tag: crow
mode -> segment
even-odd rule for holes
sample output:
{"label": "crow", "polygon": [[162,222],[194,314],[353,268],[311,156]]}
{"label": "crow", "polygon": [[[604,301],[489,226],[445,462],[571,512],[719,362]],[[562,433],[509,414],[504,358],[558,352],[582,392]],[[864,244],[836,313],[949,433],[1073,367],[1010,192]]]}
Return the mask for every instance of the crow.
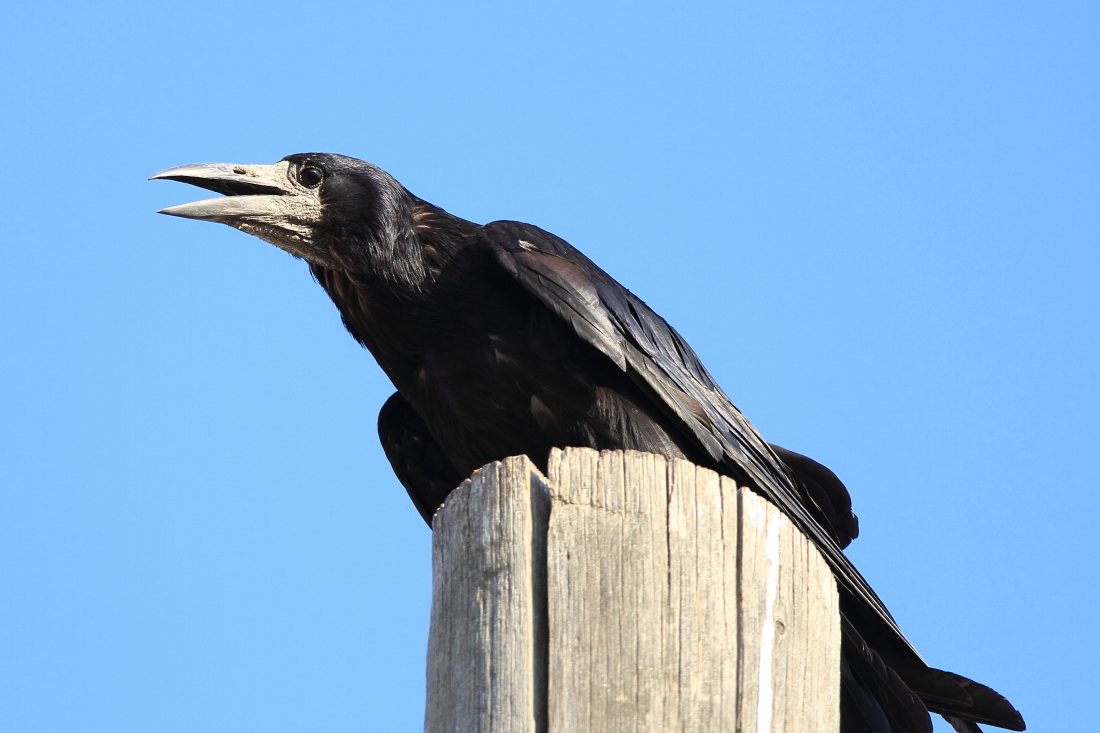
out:
{"label": "crow", "polygon": [[804,456],[765,442],[712,378],[688,344],[657,314],[567,242],[533,225],[506,220],[478,226],[414,196],[384,170],[363,161],[333,154],[294,154],[273,165],[198,164],[171,168],[152,177],[189,183],[224,196],[165,209],[158,213],[222,223],[256,236],[305,261],[314,277],[334,302],[349,333],[372,354],[398,391],[383,405],[378,424],[381,443],[396,474],[428,525],[449,492],[477,468],[508,456],[526,454],[545,472],[550,449],[572,446],[649,452],[688,460],[733,478],[775,504],[818,547],[836,577],[842,614],[842,730],[848,733],[931,733],[929,711],[941,714],[959,732],[976,733],[980,722],[1022,732],[1026,728],[1020,713],[996,691],[964,677],[929,667],[903,635],[890,613],[841,550],[859,533],[847,488],[829,469]]}

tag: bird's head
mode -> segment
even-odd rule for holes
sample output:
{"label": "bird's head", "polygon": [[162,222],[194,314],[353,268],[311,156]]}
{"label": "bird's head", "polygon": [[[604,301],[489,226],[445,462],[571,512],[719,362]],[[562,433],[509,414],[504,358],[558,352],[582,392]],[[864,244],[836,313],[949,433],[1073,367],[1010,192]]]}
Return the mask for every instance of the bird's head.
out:
{"label": "bird's head", "polygon": [[333,248],[338,245],[356,252],[392,250],[408,227],[413,197],[387,173],[364,161],[333,154],[309,153],[292,155],[272,165],[195,164],[168,169],[150,178],[179,181],[224,194],[220,197],[163,209],[158,213],[225,224],[254,235],[317,266],[335,267]]}

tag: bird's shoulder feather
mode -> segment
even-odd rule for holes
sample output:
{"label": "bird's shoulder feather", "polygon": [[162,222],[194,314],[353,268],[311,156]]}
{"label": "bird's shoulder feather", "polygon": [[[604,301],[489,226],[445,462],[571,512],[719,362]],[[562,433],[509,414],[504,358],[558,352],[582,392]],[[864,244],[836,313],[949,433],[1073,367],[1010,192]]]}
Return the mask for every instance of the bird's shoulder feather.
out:
{"label": "bird's shoulder feather", "polygon": [[874,591],[845,556],[833,531],[806,501],[789,469],[714,381],[692,349],[667,322],[570,244],[536,226],[501,220],[481,227],[479,244],[534,297],[571,325],[578,336],[596,348],[642,385],[664,411],[674,417],[715,462],[780,508],[817,546],[834,571],[840,585],[865,612],[909,654],[920,659]]}

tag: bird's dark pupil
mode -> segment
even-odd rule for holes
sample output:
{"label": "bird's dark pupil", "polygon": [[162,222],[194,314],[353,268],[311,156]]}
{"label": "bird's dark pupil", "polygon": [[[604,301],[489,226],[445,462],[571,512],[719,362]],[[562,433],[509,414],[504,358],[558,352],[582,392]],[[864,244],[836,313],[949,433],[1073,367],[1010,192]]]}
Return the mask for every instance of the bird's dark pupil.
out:
{"label": "bird's dark pupil", "polygon": [[322,174],[317,168],[311,167],[306,167],[299,173],[299,179],[302,184],[308,187],[314,186],[320,183],[322,179]]}

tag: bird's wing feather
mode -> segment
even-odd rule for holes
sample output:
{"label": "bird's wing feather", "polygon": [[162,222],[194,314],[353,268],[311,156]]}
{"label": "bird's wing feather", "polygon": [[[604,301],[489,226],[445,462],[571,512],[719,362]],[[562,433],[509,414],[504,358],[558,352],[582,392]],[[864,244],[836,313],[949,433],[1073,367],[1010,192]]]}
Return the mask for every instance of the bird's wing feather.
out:
{"label": "bird's wing feather", "polygon": [[774,444],[769,444],[773,451],[796,479],[803,500],[807,505],[815,507],[831,528],[842,549],[859,535],[858,519],[852,510],[851,498],[843,482],[828,468],[807,457]]}
{"label": "bird's wing feather", "polygon": [[447,458],[422,419],[400,393],[395,393],[384,404],[378,417],[378,433],[384,451],[397,477],[405,488],[418,511],[428,525],[432,525],[434,514],[450,492],[460,484],[462,477]]}
{"label": "bird's wing feather", "polygon": [[511,274],[528,292],[573,326],[576,334],[606,355],[621,368],[639,378],[714,458],[743,474],[756,490],[782,510],[813,541],[832,568],[841,586],[874,616],[883,622],[902,647],[920,659],[876,594],[842,552],[840,546],[800,500],[799,493],[783,463],[713,380],[691,348],[664,320],[572,246],[557,237],[529,224],[502,221],[483,226],[480,237],[502,268]]}

